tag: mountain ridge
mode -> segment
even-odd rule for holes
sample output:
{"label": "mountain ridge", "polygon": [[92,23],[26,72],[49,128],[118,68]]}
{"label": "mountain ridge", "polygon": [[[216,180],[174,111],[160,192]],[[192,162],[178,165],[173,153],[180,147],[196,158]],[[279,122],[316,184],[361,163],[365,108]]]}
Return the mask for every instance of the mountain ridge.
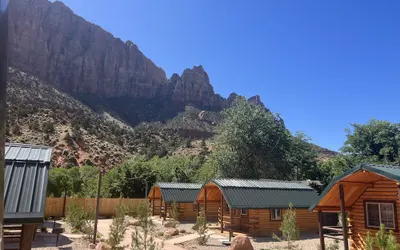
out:
{"label": "mountain ridge", "polygon": [[[99,26],[89,22],[77,15],[60,0],[53,3],[46,0],[12,0],[9,6],[10,66],[15,67],[10,72],[12,84],[11,95],[14,99],[9,105],[11,131],[8,134],[9,140],[31,143],[44,143],[56,147],[55,161],[57,166],[72,164],[83,165],[89,162],[103,167],[117,164],[133,154],[157,155],[162,156],[183,153],[197,154],[202,151],[196,147],[185,147],[185,145],[201,145],[197,140],[209,140],[214,134],[214,128],[220,117],[219,112],[231,105],[238,94],[232,93],[226,98],[216,94],[207,73],[201,65],[186,69],[180,74],[176,73],[167,78],[165,71],[146,57],[131,40],[124,42]],[[268,109],[261,100],[259,95],[248,98],[248,101]],[[36,97],[28,96],[33,83],[43,89],[43,94],[35,91]],[[81,113],[78,108],[82,108],[82,121],[75,119],[73,115]],[[336,154],[323,148],[319,150],[325,155]],[[39,125],[32,123],[31,119],[45,119]],[[26,105],[28,109],[19,110],[18,103]],[[78,109],[71,108],[68,103],[76,104]],[[53,95],[48,101],[44,98],[46,94]],[[101,137],[110,134],[102,143]],[[69,118],[62,118],[62,112]],[[21,131],[28,135],[21,137]],[[106,118],[110,119],[116,123],[110,123]],[[54,122],[54,127],[48,124]]]}

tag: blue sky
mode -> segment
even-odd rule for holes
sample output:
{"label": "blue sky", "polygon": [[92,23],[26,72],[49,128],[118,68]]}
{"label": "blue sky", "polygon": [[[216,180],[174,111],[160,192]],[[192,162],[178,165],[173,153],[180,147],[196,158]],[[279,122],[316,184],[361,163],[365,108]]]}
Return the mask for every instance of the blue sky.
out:
{"label": "blue sky", "polygon": [[400,102],[398,98],[400,89],[400,1],[349,1],[341,0],[313,1],[306,0],[296,1],[277,0],[227,1],[203,0],[199,1],[165,0],[63,0],[75,13],[96,24],[125,41],[130,40],[137,44],[143,53],[166,71],[168,77],[194,65],[203,65],[209,76],[216,92],[226,97],[233,92],[249,97],[258,93],[267,107],[284,118],[287,126],[292,132],[302,131],[311,137],[313,142],[329,149],[338,150],[346,139],[344,130],[351,123],[364,123],[373,118],[399,122]]}

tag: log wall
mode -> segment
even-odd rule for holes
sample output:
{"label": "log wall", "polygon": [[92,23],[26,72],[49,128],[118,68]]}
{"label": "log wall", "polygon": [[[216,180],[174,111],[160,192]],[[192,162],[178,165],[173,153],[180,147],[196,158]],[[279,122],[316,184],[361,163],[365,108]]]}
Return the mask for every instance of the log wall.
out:
{"label": "log wall", "polygon": [[[271,220],[271,215],[269,209],[249,209],[248,212],[248,226],[250,235],[263,236],[272,236],[273,233],[280,235],[279,227],[281,226],[282,221],[277,221]],[[308,209],[296,209],[296,221],[300,232],[318,232],[318,215],[315,213],[309,212]],[[282,217],[284,213],[285,213],[286,209],[282,209]]]}
{"label": "log wall", "polygon": [[[397,210],[397,221],[399,221],[400,215],[400,207],[398,195],[398,187],[396,182],[388,179],[375,182],[372,188],[367,188],[357,201],[353,204],[349,213],[349,218],[351,227],[352,235],[349,243],[352,250],[365,250],[365,239],[368,231],[370,231],[372,238],[378,230],[375,229],[367,229],[365,224],[364,213],[364,201],[374,201],[372,200],[381,201],[395,201]],[[397,241],[400,242],[400,232],[394,232],[397,237]]]}

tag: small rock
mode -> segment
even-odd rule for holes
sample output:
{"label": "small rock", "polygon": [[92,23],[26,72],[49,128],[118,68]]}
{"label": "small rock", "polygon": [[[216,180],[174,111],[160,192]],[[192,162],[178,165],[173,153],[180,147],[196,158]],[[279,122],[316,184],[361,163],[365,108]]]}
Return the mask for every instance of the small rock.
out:
{"label": "small rock", "polygon": [[229,249],[230,250],[254,250],[254,249],[249,239],[246,235],[238,234],[233,240]]}
{"label": "small rock", "polygon": [[168,221],[164,223],[164,227],[169,228],[175,228],[177,224],[177,222],[175,221]]}
{"label": "small rock", "polygon": [[140,226],[140,221],[131,217],[126,216],[125,218],[127,221],[127,225],[130,226]]}
{"label": "small rock", "polygon": [[102,242],[98,244],[97,245],[95,249],[96,250],[110,250],[111,248],[112,247],[107,244],[103,242]]}
{"label": "small rock", "polygon": [[97,246],[93,243],[90,243],[89,246],[90,249],[95,249],[96,247]]}
{"label": "small rock", "polygon": [[168,230],[164,232],[164,235],[167,236],[174,236],[179,235],[179,230],[175,228],[169,228]]}

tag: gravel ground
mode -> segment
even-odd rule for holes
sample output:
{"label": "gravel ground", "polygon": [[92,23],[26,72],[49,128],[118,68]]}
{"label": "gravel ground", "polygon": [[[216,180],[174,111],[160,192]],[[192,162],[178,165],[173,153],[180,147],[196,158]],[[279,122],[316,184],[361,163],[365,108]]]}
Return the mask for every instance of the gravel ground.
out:
{"label": "gravel ground", "polygon": [[[227,250],[230,248],[222,245],[220,240],[215,239],[211,237],[205,246],[199,246],[195,240],[189,241],[179,245],[180,246],[188,250]],[[263,250],[282,249],[286,244],[282,242],[278,242],[274,241],[271,238],[255,237],[250,239],[255,250]],[[312,238],[303,238],[297,242],[299,247],[304,250],[317,250],[319,243],[319,238],[314,237]],[[334,240],[326,239],[326,245],[331,244]],[[343,245],[340,244],[343,242],[339,242],[340,250],[343,250]]]}

